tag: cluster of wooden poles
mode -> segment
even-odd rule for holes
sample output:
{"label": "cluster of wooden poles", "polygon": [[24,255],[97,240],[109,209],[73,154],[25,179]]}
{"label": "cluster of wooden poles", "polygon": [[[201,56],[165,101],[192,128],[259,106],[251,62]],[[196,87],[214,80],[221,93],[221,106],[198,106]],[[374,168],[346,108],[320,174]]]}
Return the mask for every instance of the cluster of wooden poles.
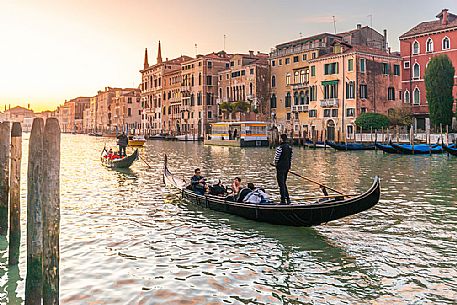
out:
{"label": "cluster of wooden poles", "polygon": [[[59,304],[59,268],[60,196],[60,131],[58,119],[48,118],[45,125],[42,118],[34,118],[29,143],[27,179],[27,266],[25,304]],[[21,231],[20,224],[20,192],[22,149],[22,129],[20,123],[2,122],[0,128],[0,235],[5,236],[9,233],[9,250],[8,263],[11,267],[19,263]]]}

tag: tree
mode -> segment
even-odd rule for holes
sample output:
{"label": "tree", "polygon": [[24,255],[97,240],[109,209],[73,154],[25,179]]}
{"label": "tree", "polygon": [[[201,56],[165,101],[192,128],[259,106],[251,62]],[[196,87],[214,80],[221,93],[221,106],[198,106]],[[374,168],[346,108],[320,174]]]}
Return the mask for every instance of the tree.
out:
{"label": "tree", "polygon": [[355,124],[360,127],[364,130],[377,129],[385,128],[389,126],[389,118],[386,116],[382,114],[376,113],[363,113],[355,120]]}
{"label": "tree", "polygon": [[388,116],[390,123],[391,126],[410,126],[412,123],[412,116],[411,109],[408,107],[401,107],[393,109],[389,109]]}
{"label": "tree", "polygon": [[220,110],[225,114],[225,118],[227,118],[227,116],[231,119],[234,112],[234,104],[230,102],[221,102],[219,106]]}
{"label": "tree", "polygon": [[437,126],[440,124],[447,125],[451,125],[453,113],[452,112],[453,103],[454,99],[452,94],[454,83],[454,78],[455,70],[448,56],[443,54],[432,58],[428,64],[426,69],[424,78],[426,87],[426,95],[429,108],[430,118],[432,125]]}

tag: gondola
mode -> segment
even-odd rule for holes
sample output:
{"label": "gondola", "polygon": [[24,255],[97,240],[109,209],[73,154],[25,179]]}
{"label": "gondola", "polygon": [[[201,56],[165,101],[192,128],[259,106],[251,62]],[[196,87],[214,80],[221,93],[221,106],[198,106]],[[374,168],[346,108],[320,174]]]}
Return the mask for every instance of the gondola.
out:
{"label": "gondola", "polygon": [[293,202],[289,205],[281,205],[277,203],[265,204],[240,203],[227,200],[223,197],[206,194],[202,195],[197,194],[186,187],[187,183],[182,179],[171,173],[168,168],[167,159],[165,157],[163,176],[165,185],[180,189],[183,198],[212,210],[223,212],[243,217],[247,219],[278,225],[297,226],[313,226],[325,223],[362,212],[369,209],[378,203],[380,196],[380,179],[375,176],[372,186],[364,193],[350,197],[346,196],[331,197],[321,201],[301,201]]}
{"label": "gondola", "polygon": [[391,146],[400,153],[405,154],[438,154],[443,153],[443,147],[440,145],[436,145],[418,144],[413,146],[408,144],[402,144],[390,143]]}
{"label": "gondola", "polygon": [[135,150],[132,154],[121,159],[116,159],[112,160],[105,157],[108,153],[105,146],[102,151],[100,159],[101,159],[101,163],[105,166],[111,168],[129,168],[133,163],[135,161],[139,158],[139,154],[138,149],[135,149]]}
{"label": "gondola", "polygon": [[443,143],[442,146],[445,151],[450,154],[454,156],[457,156],[457,145],[453,144],[449,145],[447,145]]}
{"label": "gondola", "polygon": [[377,148],[383,151],[384,152],[394,154],[398,154],[399,152],[389,144],[381,144],[376,142],[375,144],[376,148]]}
{"label": "gondola", "polygon": [[327,144],[333,148],[340,151],[359,150],[373,150],[375,149],[375,145],[370,143],[339,143],[328,141],[327,140]]}
{"label": "gondola", "polygon": [[316,141],[314,144],[314,142],[310,140],[306,140],[304,143],[304,146],[310,148],[326,148],[327,145],[326,144],[324,141]]}

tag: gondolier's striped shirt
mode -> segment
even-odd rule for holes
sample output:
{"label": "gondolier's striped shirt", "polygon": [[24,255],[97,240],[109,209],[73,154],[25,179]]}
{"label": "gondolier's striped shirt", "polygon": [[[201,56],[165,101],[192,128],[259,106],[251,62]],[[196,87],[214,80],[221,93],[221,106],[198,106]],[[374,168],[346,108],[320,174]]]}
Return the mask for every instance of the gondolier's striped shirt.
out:
{"label": "gondolier's striped shirt", "polygon": [[275,166],[279,169],[288,170],[290,169],[290,167],[293,151],[292,153],[292,148],[289,144],[285,143],[282,143],[281,145],[277,147],[275,154],[274,161]]}

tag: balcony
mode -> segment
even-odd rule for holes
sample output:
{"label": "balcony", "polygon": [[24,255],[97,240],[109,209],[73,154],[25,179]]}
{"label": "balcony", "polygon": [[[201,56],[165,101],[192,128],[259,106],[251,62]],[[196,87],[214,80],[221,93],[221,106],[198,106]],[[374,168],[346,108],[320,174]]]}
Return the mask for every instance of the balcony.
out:
{"label": "balcony", "polygon": [[320,106],[323,107],[330,108],[334,107],[338,107],[339,101],[339,99],[335,98],[332,98],[330,99],[321,100],[320,102]]}
{"label": "balcony", "polygon": [[308,112],[309,105],[292,105],[291,110],[293,112]]}
{"label": "balcony", "polygon": [[299,90],[307,88],[309,86],[309,82],[307,81],[303,83],[301,83],[291,84],[292,90]]}
{"label": "balcony", "polygon": [[181,88],[181,92],[190,92],[191,90],[191,86],[186,85],[182,85]]}

